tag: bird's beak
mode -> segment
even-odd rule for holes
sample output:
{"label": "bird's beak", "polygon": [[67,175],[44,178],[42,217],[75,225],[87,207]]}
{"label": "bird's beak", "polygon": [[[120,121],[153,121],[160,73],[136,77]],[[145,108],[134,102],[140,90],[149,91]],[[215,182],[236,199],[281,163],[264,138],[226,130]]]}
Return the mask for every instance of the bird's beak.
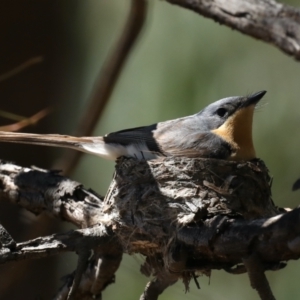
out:
{"label": "bird's beak", "polygon": [[240,108],[245,108],[253,105],[255,106],[262,98],[266,93],[266,91],[261,91],[259,92],[258,92],[245,98],[245,99],[244,103],[243,101]]}
{"label": "bird's beak", "polygon": [[266,91],[261,91],[247,97],[246,96],[244,101],[232,115],[217,129],[212,131],[230,144],[233,150],[231,157],[228,159],[235,160],[248,160],[252,159],[256,157],[255,151],[252,139],[252,129],[253,115],[255,106],[264,95],[265,95]]}

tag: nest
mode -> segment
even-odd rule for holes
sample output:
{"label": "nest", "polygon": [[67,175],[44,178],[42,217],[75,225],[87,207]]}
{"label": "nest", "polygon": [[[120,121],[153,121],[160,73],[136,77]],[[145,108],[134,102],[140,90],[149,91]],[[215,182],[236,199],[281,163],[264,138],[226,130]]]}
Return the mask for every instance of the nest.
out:
{"label": "nest", "polygon": [[217,216],[225,216],[233,218],[241,218],[248,220],[264,217],[270,217],[279,213],[273,203],[270,186],[271,180],[268,170],[263,161],[257,159],[245,162],[238,162],[210,159],[165,158],[151,161],[138,161],[134,159],[122,159],[118,161],[114,177],[104,201],[105,223],[114,226],[124,248],[128,253],[137,252],[147,256],[164,252],[170,245],[170,241],[175,240],[178,230],[183,227],[201,227],[204,222],[211,220]]}

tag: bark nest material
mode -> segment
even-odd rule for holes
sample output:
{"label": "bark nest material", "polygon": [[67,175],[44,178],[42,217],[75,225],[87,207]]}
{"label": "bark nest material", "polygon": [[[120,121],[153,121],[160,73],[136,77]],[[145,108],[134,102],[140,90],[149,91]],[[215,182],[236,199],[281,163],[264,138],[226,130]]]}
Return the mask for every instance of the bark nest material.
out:
{"label": "bark nest material", "polygon": [[147,161],[137,161],[133,159],[122,159],[117,163],[115,175],[103,204],[103,222],[108,225],[114,225],[115,231],[119,237],[126,251],[130,253],[135,252],[142,253],[147,256],[157,252],[164,252],[172,239],[176,239],[177,231],[184,226],[201,226],[205,221],[210,220],[217,216],[223,216],[248,220],[275,216],[278,212],[272,201],[270,185],[271,180],[266,166],[260,159],[244,162],[238,162],[208,159],[166,158],[161,160]]}

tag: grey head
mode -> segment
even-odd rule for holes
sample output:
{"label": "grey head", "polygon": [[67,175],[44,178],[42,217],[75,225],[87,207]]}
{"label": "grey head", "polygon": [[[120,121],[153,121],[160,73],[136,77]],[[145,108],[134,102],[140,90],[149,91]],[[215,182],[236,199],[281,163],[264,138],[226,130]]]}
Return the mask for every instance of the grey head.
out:
{"label": "grey head", "polygon": [[219,128],[227,119],[239,110],[253,105],[255,106],[265,94],[267,91],[261,91],[248,96],[236,96],[224,98],[213,103],[209,105],[202,110],[196,114],[201,121],[201,125],[199,124],[202,130],[208,131]]}

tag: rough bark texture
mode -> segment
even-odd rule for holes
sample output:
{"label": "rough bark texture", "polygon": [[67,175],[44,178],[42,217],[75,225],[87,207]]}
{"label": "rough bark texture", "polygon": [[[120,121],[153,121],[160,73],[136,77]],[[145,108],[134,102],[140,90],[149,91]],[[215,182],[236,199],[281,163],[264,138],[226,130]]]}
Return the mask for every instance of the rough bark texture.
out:
{"label": "rough bark texture", "polygon": [[300,59],[300,10],[284,4],[271,0],[249,0],[245,1],[235,0],[217,0],[213,1],[209,0],[165,0],[168,2],[191,10],[204,16],[212,19],[220,23],[230,27],[243,33],[264,41],[273,44],[284,52],[292,56],[298,60]]}
{"label": "rough bark texture", "polygon": [[[56,172],[18,167],[12,164],[3,162],[0,166],[0,196],[5,198],[37,214],[46,211],[56,217],[69,221],[84,229],[37,239],[23,243],[14,243],[2,227],[3,236],[0,240],[3,246],[0,253],[0,263],[48,256],[67,251],[76,251],[79,255],[77,271],[67,277],[64,285],[57,295],[55,299],[92,299],[95,295],[100,297],[102,291],[110,284],[114,282],[114,274],[122,260],[122,253],[141,253],[147,257],[140,271],[147,276],[153,275],[154,279],[148,283],[140,299],[156,299],[169,286],[181,278],[187,290],[191,279],[196,279],[198,273],[209,275],[213,269],[220,269],[236,274],[248,272],[251,284],[258,292],[262,299],[274,299],[264,273],[268,269],[277,270],[285,266],[285,261],[300,258],[300,207],[289,212],[275,208],[271,197],[270,180],[267,168],[260,159],[246,162],[235,162],[207,159],[167,158],[147,162],[130,159],[121,159],[117,162],[115,175],[107,194],[104,199],[87,190],[80,184],[61,176]],[[92,249],[94,254],[89,257]]]}
{"label": "rough bark texture", "polygon": [[91,190],[84,189],[83,185],[60,175],[58,171],[51,171],[34,168],[26,168],[2,161],[0,166],[1,170],[0,175],[0,197],[3,199],[8,199],[12,202],[19,205],[37,215],[44,212],[48,213],[58,218],[72,223],[81,228],[84,228],[98,223],[98,209],[100,209],[102,198]]}

